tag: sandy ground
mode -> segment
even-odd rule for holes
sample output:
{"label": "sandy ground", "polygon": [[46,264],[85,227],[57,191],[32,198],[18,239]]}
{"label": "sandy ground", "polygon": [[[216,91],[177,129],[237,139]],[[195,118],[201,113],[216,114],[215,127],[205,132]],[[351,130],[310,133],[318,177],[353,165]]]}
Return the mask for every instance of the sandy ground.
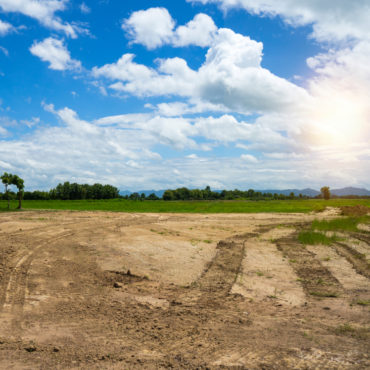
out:
{"label": "sandy ground", "polygon": [[94,212],[66,212],[44,211],[0,214],[0,368],[12,369],[121,368],[266,368],[369,368],[369,303],[370,296],[369,273],[369,234],[366,228],[334,246],[302,246],[297,241],[297,232],[315,218],[337,217],[338,210],[330,209],[318,214],[219,214],[215,215],[179,214],[133,214]]}

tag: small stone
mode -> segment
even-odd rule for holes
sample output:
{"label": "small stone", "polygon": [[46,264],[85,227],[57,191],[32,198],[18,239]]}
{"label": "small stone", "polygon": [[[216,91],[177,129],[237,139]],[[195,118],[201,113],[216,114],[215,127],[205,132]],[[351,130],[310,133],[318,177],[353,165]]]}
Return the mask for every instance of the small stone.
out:
{"label": "small stone", "polygon": [[31,346],[23,348],[28,352],[35,352],[36,351],[36,347],[34,346]]}
{"label": "small stone", "polygon": [[113,288],[122,288],[123,286],[123,284],[119,282],[115,282],[113,286],[115,287]]}
{"label": "small stone", "polygon": [[323,307],[324,310],[330,310],[330,307]]}

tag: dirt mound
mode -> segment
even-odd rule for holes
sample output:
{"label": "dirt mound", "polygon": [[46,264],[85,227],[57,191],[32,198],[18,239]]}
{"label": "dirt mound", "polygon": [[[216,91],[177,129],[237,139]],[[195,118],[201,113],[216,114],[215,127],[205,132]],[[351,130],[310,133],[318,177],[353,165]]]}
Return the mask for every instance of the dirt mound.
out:
{"label": "dirt mound", "polygon": [[344,206],[340,207],[341,211],[341,214],[347,216],[351,216],[355,217],[362,216],[366,215],[370,213],[370,208],[366,206],[362,205],[358,205],[354,206]]}

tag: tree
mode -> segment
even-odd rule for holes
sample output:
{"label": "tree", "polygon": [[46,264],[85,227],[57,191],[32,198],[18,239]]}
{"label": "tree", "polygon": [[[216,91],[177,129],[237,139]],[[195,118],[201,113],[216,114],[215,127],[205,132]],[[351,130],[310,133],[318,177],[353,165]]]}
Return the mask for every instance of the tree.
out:
{"label": "tree", "polygon": [[9,198],[8,187],[13,184],[12,183],[13,175],[5,172],[1,177],[2,183],[4,184],[5,188],[5,193],[7,197],[8,203],[8,211],[10,208],[10,200]]}
{"label": "tree", "polygon": [[326,200],[330,199],[330,188],[327,186],[325,186],[320,189],[323,199],[324,198]]}
{"label": "tree", "polygon": [[16,186],[18,189],[18,196],[19,204],[18,209],[21,209],[22,207],[22,200],[24,189],[24,180],[19,177],[20,176],[14,175],[13,175],[11,179],[11,184]]}

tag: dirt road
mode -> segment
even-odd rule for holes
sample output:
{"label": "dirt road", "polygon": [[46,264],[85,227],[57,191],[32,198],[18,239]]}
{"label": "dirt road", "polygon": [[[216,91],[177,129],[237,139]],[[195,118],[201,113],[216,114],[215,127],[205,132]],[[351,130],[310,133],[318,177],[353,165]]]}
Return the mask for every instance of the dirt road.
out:
{"label": "dirt road", "polygon": [[129,214],[94,212],[29,212],[0,214],[0,368],[12,369],[105,368],[113,369],[132,368],[277,368],[370,368],[369,333],[369,235],[367,231],[348,236],[344,242],[331,246],[302,246],[297,241],[296,232],[314,218],[330,218],[336,215],[335,209],[318,215],[276,214],[213,215]]}

